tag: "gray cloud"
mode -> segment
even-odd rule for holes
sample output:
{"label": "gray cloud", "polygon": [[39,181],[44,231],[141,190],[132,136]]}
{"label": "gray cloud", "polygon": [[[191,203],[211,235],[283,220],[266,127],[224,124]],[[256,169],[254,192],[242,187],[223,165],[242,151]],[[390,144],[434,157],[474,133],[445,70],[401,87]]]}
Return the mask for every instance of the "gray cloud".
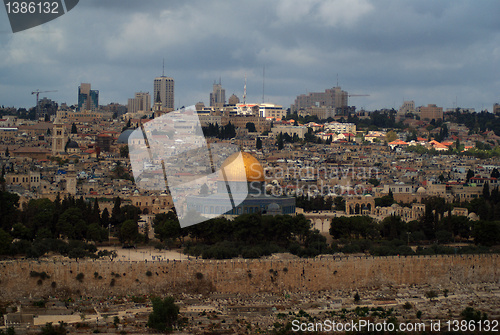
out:
{"label": "gray cloud", "polygon": [[460,106],[491,109],[493,102],[499,102],[500,22],[497,18],[500,8],[498,1],[404,1],[334,0],[226,1],[86,0],[66,15],[42,26],[16,34],[9,33],[5,12],[0,12],[0,78],[0,104],[28,107],[34,105],[34,99],[29,93],[36,89],[59,90],[49,96],[61,102],[76,103],[79,82],[91,82],[94,89],[100,90],[101,103],[116,102],[123,103],[137,91],[151,91],[154,77],[161,74],[163,57],[167,74],[176,80],[176,104],[189,105],[201,100],[207,102],[212,82],[220,77],[229,95],[235,93],[241,97],[245,73],[247,75],[248,101],[260,102],[262,98],[262,66],[266,66],[266,100],[289,106],[296,95],[310,91],[320,91],[336,85],[337,75],[343,88],[353,93],[368,93],[370,97],[352,99],[351,104],[370,109],[399,106],[404,98],[415,100],[417,105],[436,103],[444,107],[452,107],[456,99]]}

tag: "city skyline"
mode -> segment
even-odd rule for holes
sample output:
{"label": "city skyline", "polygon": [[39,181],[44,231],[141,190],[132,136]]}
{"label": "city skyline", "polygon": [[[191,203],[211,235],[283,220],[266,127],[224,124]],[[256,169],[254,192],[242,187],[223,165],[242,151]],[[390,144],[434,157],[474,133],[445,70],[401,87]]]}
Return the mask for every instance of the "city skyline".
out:
{"label": "city skyline", "polygon": [[[0,66],[0,105],[26,108],[36,106],[31,91],[58,90],[45,96],[49,99],[70,105],[78,103],[75,91],[80,83],[90,83],[100,91],[100,104],[115,102],[123,104],[137,92],[153,92],[152,80],[162,74],[162,60],[166,59],[164,75],[175,79],[175,108],[191,105],[201,101],[209,105],[208,97],[214,80],[221,78],[227,97],[235,93],[241,100],[247,76],[247,102],[261,103],[265,86],[265,101],[289,107],[298,95],[310,92],[320,92],[338,85],[351,94],[367,94],[371,96],[350,99],[349,104],[369,110],[384,108],[399,108],[405,100],[414,100],[416,106],[435,104],[444,108],[460,107],[491,110],[494,103],[500,102],[499,60],[500,56],[500,24],[496,18],[500,4],[493,2],[483,2],[479,5],[469,2],[405,2],[387,1],[375,3],[367,0],[349,1],[296,1],[288,0],[270,4],[262,1],[244,2],[237,4],[221,2],[147,2],[128,1],[126,6],[116,1],[86,1],[66,15],[46,24],[20,33],[12,34],[5,11],[0,11],[0,46],[0,55],[4,60]],[[265,85],[262,78],[265,66]]]}

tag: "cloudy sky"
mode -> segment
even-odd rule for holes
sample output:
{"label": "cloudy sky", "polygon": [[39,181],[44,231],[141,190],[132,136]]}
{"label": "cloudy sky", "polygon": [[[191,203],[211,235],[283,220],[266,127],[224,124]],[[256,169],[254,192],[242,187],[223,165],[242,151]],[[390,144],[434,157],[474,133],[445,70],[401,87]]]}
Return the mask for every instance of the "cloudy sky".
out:
{"label": "cloudy sky", "polygon": [[76,103],[78,84],[90,81],[92,88],[100,91],[100,103],[118,102],[123,104],[138,91],[153,91],[153,78],[162,74],[162,60],[165,59],[165,74],[175,79],[175,106],[190,105],[202,100],[206,105],[214,80],[221,78],[227,99],[233,93],[242,98],[245,73],[247,77],[247,102],[262,102],[263,70],[265,65],[265,101],[289,106],[298,94],[322,91],[338,84],[351,94],[370,94],[370,97],[352,97],[349,104],[371,110],[381,108],[398,108],[404,100],[414,100],[417,106],[434,103],[446,108],[457,106],[491,110],[493,103],[500,101],[500,0],[486,1],[314,0],[198,0],[81,0],[77,6],[65,15],[36,28],[13,34],[4,8],[0,9],[0,105],[20,107],[35,106],[35,97],[30,94],[34,89],[59,91],[44,95],[59,102]]}

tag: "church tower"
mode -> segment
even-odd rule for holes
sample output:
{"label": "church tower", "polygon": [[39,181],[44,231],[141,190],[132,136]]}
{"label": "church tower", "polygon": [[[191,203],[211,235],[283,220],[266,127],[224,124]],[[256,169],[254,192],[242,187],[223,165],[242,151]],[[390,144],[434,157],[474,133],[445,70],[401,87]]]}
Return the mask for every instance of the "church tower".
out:
{"label": "church tower", "polygon": [[155,100],[155,102],[153,106],[153,113],[155,119],[163,114],[162,100],[161,102],[160,92],[158,90]]}
{"label": "church tower", "polygon": [[67,141],[63,122],[58,118],[56,117],[53,124],[52,139],[52,155],[55,156],[60,155],[58,154],[64,153],[65,149],[66,139]]}

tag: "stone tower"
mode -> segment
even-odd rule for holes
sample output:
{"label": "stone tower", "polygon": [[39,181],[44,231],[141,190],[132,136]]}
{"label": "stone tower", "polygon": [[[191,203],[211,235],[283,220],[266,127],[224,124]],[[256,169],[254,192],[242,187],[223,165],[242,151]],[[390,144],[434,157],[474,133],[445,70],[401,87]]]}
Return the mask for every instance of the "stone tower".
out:
{"label": "stone tower", "polygon": [[66,136],[63,122],[58,118],[57,117],[54,121],[53,125],[52,138],[52,155],[55,156],[65,152]]}
{"label": "stone tower", "polygon": [[68,170],[66,174],[66,192],[71,195],[76,195],[76,189],[77,191],[76,184],[77,186],[76,173],[75,168],[73,164],[69,164]]}

